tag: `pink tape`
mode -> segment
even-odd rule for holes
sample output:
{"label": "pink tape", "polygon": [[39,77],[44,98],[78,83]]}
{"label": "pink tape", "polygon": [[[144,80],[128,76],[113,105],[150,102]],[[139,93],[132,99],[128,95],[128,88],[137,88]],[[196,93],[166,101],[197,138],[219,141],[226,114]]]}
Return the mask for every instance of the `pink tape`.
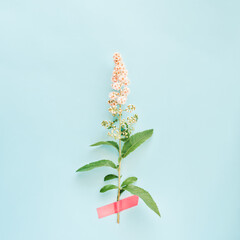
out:
{"label": "pink tape", "polygon": [[106,205],[102,207],[97,208],[98,217],[101,218],[117,213],[127,209],[138,205],[138,203],[139,197],[135,195],[128,197],[119,201]]}

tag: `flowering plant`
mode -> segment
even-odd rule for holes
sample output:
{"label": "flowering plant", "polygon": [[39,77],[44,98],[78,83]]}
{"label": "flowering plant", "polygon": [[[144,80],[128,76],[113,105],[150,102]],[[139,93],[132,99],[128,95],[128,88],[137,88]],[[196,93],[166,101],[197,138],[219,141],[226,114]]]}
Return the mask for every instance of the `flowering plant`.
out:
{"label": "flowering plant", "polygon": [[[118,163],[117,165],[113,162],[109,160],[101,160],[90,163],[78,169],[77,172],[81,172],[91,170],[95,168],[104,166],[113,168],[113,169],[117,170],[117,174],[109,174],[104,177],[104,181],[116,179],[118,180],[118,185],[109,184],[104,186],[100,190],[101,193],[114,189],[117,189],[117,201],[119,201],[122,193],[126,191],[138,196],[145,202],[147,206],[160,216],[160,213],[155,202],[149,193],[145,190],[132,184],[137,181],[137,177],[129,177],[121,183],[121,161],[125,158],[145,141],[153,135],[153,129],[143,131],[132,135],[134,129],[133,126],[138,120],[138,115],[136,114],[126,118],[122,118],[124,113],[130,113],[135,110],[135,106],[131,104],[123,108],[127,100],[127,97],[130,92],[129,85],[128,72],[126,69],[121,56],[119,53],[115,53],[113,57],[115,65],[112,77],[112,88],[114,91],[110,92],[108,102],[110,106],[109,111],[113,117],[113,121],[103,121],[102,126],[109,130],[108,135],[118,141],[101,141],[91,145],[92,146],[109,145],[115,148],[118,152]],[[117,223],[119,223],[119,211],[117,214]]]}

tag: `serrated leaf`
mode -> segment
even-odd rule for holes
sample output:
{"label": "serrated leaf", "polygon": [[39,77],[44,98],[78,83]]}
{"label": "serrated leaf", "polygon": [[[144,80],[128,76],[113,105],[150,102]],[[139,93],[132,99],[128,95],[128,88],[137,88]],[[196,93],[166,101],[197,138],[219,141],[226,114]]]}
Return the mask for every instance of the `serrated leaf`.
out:
{"label": "serrated leaf", "polygon": [[110,145],[114,147],[119,151],[119,147],[117,143],[118,142],[112,141],[102,141],[98,142],[94,144],[90,145],[91,146],[95,146],[106,145]]}
{"label": "serrated leaf", "polygon": [[146,130],[135,134],[130,137],[129,140],[124,143],[122,150],[122,157],[125,158],[128,154],[132,152],[144,142],[149,138],[151,137],[153,133],[153,129],[149,129],[151,130]]}
{"label": "serrated leaf", "polygon": [[119,188],[118,187],[114,185],[110,184],[111,185],[106,185],[100,189],[100,192],[103,193],[110,190],[115,189]]}
{"label": "serrated leaf", "polygon": [[100,160],[98,161],[92,162],[86,165],[85,165],[77,170],[76,172],[80,172],[87,171],[91,170],[95,168],[107,166],[105,167],[111,167],[115,169],[117,169],[117,167],[112,161],[108,160]]}
{"label": "serrated leaf", "polygon": [[121,186],[123,186],[121,187],[129,185],[137,181],[137,177],[130,177],[126,179],[122,182]]}
{"label": "serrated leaf", "polygon": [[146,205],[158,215],[161,216],[157,206],[155,202],[149,193],[145,190],[139,187],[133,185],[129,185],[125,187],[122,188],[125,190],[131,193],[140,197],[146,204]]}
{"label": "serrated leaf", "polygon": [[118,176],[113,174],[108,174],[110,175],[106,175],[104,178],[104,181],[112,180],[113,179],[118,178]]}

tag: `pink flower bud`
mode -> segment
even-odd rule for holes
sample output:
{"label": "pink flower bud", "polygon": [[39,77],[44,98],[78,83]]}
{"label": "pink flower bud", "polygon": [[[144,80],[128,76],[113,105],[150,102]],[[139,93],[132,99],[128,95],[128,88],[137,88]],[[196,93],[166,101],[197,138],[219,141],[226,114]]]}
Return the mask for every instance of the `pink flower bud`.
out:
{"label": "pink flower bud", "polygon": [[130,90],[126,85],[123,89],[122,93],[127,96],[128,94],[129,96]]}
{"label": "pink flower bud", "polygon": [[118,91],[119,89],[120,91],[121,85],[119,82],[115,82],[117,83],[113,83],[112,86],[113,89]]}
{"label": "pink flower bud", "polygon": [[107,102],[111,105],[109,106],[116,107],[117,106],[117,102],[114,100],[110,100]]}
{"label": "pink flower bud", "polygon": [[118,97],[117,101],[119,105],[120,104],[125,104],[127,100],[126,96],[122,96]]}
{"label": "pink flower bud", "polygon": [[118,94],[117,92],[110,92],[109,95],[110,100],[115,100],[117,98]]}
{"label": "pink flower bud", "polygon": [[123,83],[125,86],[128,86],[130,83],[129,79],[127,78],[126,77]]}
{"label": "pink flower bud", "polygon": [[124,83],[126,80],[126,76],[122,75],[120,75],[118,79],[121,83]]}
{"label": "pink flower bud", "polygon": [[115,83],[118,81],[117,77],[118,76],[114,75],[112,77],[112,82]]}

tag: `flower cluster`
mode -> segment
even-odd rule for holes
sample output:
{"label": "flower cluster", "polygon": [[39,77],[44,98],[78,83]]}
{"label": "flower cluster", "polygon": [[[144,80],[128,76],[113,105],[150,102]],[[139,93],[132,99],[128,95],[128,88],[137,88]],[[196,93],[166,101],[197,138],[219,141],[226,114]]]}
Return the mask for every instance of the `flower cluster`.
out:
{"label": "flower cluster", "polygon": [[[102,122],[102,126],[109,130],[108,135],[116,139],[121,140],[119,139],[125,140],[130,137],[130,135],[134,129],[132,125],[137,122],[138,118],[137,114],[134,115],[125,119],[121,118],[124,112],[130,113],[135,110],[135,105],[129,104],[125,109],[121,106],[126,103],[130,90],[128,87],[129,84],[128,73],[122,60],[122,56],[118,53],[113,54],[113,58],[115,65],[114,70],[112,76],[112,87],[113,91],[109,95],[109,99],[108,103],[110,104],[109,111],[115,119],[114,121],[106,121],[106,120]],[[118,126],[116,126],[116,122],[119,120]]]}
{"label": "flower cluster", "polygon": [[113,59],[115,64],[114,70],[112,76],[112,89],[116,91],[114,91],[110,92],[109,96],[110,100],[107,102],[109,103],[111,107],[117,107],[117,105],[121,105],[125,104],[127,100],[127,96],[129,95],[130,91],[129,87],[128,86],[130,82],[127,76],[128,75],[128,71],[126,69],[121,56],[118,52],[113,55]]}
{"label": "flower cluster", "polygon": [[126,111],[130,113],[136,109],[136,108],[133,104],[129,104],[125,110]]}
{"label": "flower cluster", "polygon": [[115,121],[108,121],[106,120],[102,121],[102,126],[109,130],[108,135],[109,136],[113,137],[113,138],[118,140],[121,139],[125,139],[129,138],[133,130],[134,130],[133,125],[134,124],[136,123],[138,119],[138,115],[136,114],[134,114],[134,115],[125,119],[122,119],[120,123],[119,123],[121,127],[121,131],[119,131],[119,127],[118,127],[114,124],[119,120],[117,119],[113,120]]}
{"label": "flower cluster", "polygon": [[116,121],[117,123],[118,119],[113,120],[115,121],[108,121],[106,120],[102,121],[102,126],[103,126],[108,129],[112,129],[110,128],[116,129],[116,126],[114,125]]}
{"label": "flower cluster", "polygon": [[115,124],[118,120],[118,119],[113,120],[115,121],[108,121],[106,120],[102,121],[102,126],[111,131],[108,132],[108,136],[113,137],[115,139],[120,139],[121,137],[120,132],[119,134],[119,130]]}
{"label": "flower cluster", "polygon": [[136,114],[133,115],[135,116],[127,117],[127,119],[122,119],[120,125],[121,123],[121,131],[122,137],[126,139],[130,137],[131,133],[134,131],[133,124],[135,124],[136,123],[138,119],[138,115]]}

